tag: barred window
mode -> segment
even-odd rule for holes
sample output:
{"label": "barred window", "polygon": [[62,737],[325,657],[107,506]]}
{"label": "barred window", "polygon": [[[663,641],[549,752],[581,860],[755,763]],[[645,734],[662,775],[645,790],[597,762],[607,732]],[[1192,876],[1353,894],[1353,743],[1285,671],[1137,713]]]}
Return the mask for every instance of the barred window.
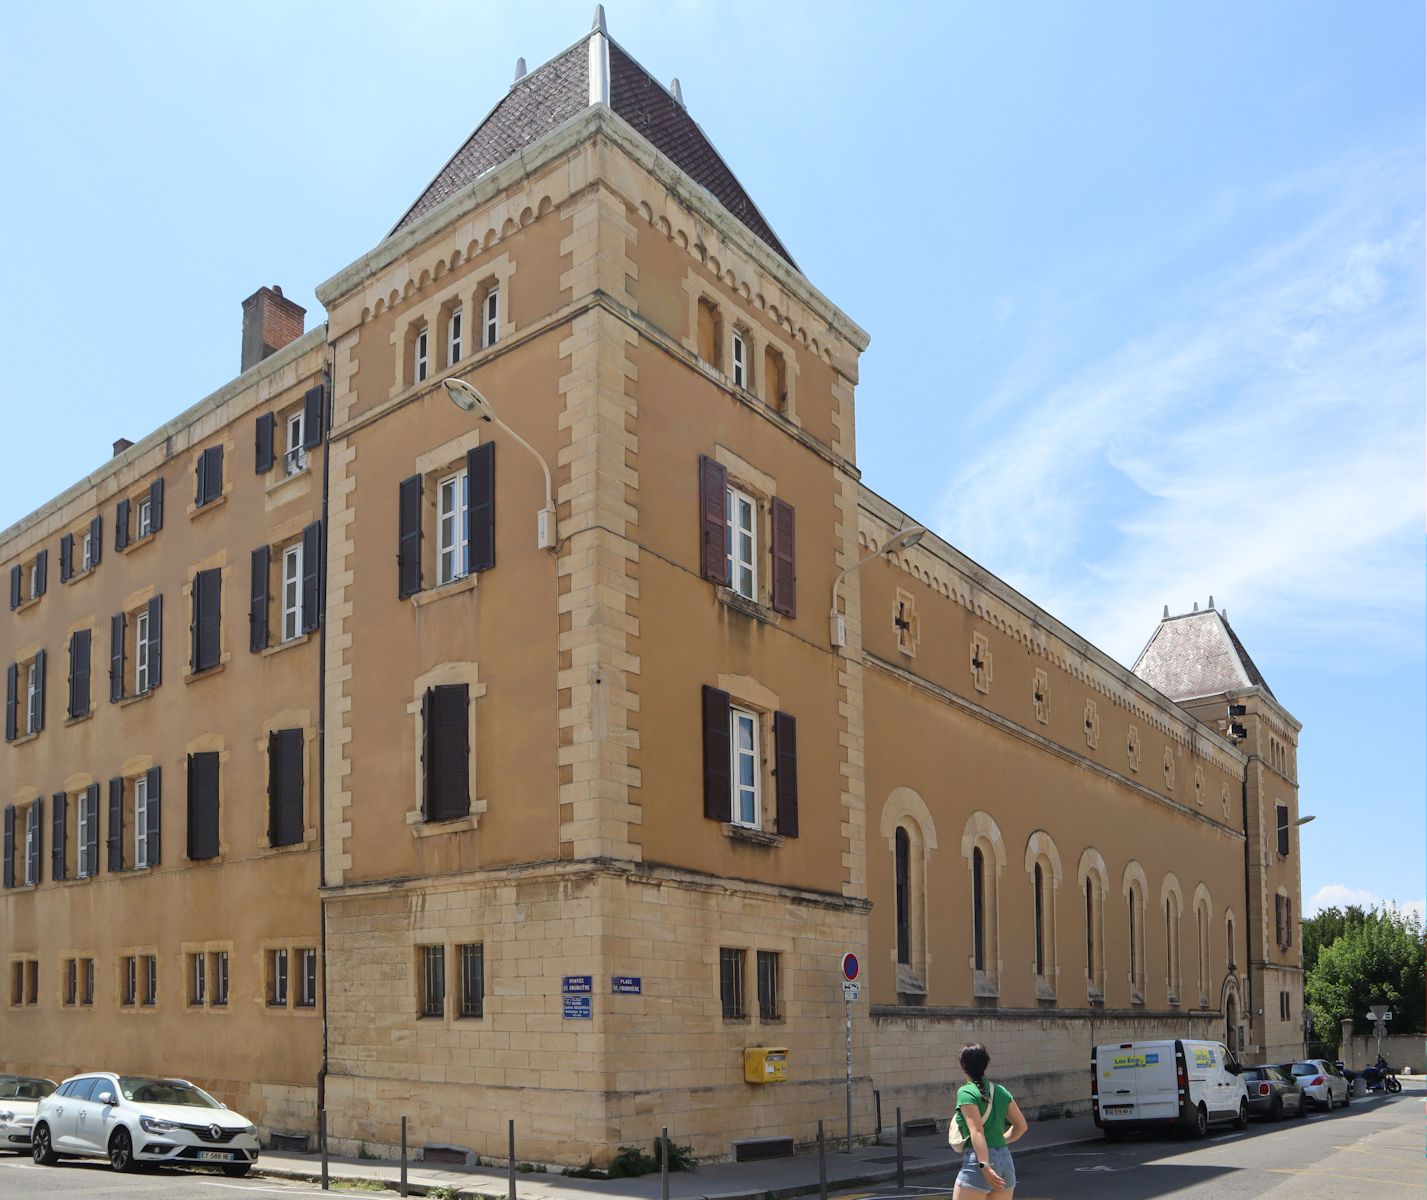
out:
{"label": "barred window", "polygon": [[156,1004],[157,992],[157,957],[152,955],[146,955],[141,958],[142,970],[142,986],[141,1003],[145,1006],[152,1006]]}
{"label": "barred window", "polygon": [[288,1002],[288,951],[284,949],[274,949],[269,952],[268,961],[267,1004],[273,1007],[285,1007]]}
{"label": "barred window", "polygon": [[459,986],[458,1018],[479,1018],[483,1017],[484,978],[483,944],[465,944],[457,947],[460,974]]}
{"label": "barred window", "polygon": [[71,1006],[77,1004],[78,990],[78,960],[72,958],[65,961],[64,1005]]}
{"label": "barred window", "polygon": [[778,952],[759,950],[757,954],[759,1015],[761,1021],[777,1021],[782,1019],[781,1001],[780,956]]}
{"label": "barred window", "polygon": [[747,1017],[744,995],[745,953],[743,949],[720,948],[720,985],[723,1019],[728,1020],[741,1020]]}
{"label": "barred window", "polygon": [[421,951],[421,993],[420,1016],[425,1017],[442,1017],[444,1013],[445,978],[444,946],[422,946]]}
{"label": "barred window", "polygon": [[189,955],[190,971],[189,1005],[202,1006],[206,1001],[206,961],[204,953],[200,952]]}
{"label": "barred window", "polygon": [[138,974],[137,959],[132,956],[124,956],[121,961],[121,1005],[126,1006],[136,1005],[138,988],[137,984]]}
{"label": "barred window", "polygon": [[212,980],[211,999],[210,1003],[214,1006],[226,1006],[228,1002],[228,951],[216,951],[211,954],[211,976]]}
{"label": "barred window", "polygon": [[315,948],[304,948],[297,951],[298,967],[298,992],[296,1003],[297,1007],[315,1007],[317,1002],[317,953]]}

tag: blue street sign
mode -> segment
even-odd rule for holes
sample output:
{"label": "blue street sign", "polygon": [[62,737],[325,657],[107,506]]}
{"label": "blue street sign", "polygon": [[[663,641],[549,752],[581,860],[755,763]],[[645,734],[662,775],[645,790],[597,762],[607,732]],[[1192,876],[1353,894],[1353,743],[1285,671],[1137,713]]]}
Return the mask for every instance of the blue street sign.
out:
{"label": "blue street sign", "polygon": [[642,994],[642,977],[616,975],[611,977],[611,993],[616,994]]}
{"label": "blue street sign", "polygon": [[562,984],[562,993],[567,995],[576,994],[592,994],[592,976],[571,976],[563,977]]}
{"label": "blue street sign", "polygon": [[563,999],[563,1019],[592,1019],[592,996],[586,995],[566,995]]}

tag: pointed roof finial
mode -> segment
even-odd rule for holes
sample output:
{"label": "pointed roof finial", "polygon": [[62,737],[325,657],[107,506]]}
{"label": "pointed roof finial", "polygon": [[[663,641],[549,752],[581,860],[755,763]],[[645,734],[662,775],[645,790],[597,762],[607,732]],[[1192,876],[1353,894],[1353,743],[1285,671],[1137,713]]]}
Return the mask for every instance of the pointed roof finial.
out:
{"label": "pointed roof finial", "polygon": [[598,33],[608,37],[604,8],[602,4],[597,4],[592,25],[592,32]]}
{"label": "pointed roof finial", "polygon": [[681,107],[685,107],[680,81],[676,76],[672,81],[670,90],[675,100]]}
{"label": "pointed roof finial", "polygon": [[1169,610],[1169,606],[1165,603],[1163,610],[1163,619],[1168,620],[1170,616]]}
{"label": "pointed roof finial", "polygon": [[1199,606],[1197,600],[1193,602],[1193,607],[1192,612],[1199,612]]}
{"label": "pointed roof finial", "polygon": [[1211,593],[1208,599],[1208,610],[1214,610],[1215,606],[1214,598]]}
{"label": "pointed roof finial", "polygon": [[527,74],[527,67],[525,57],[518,57],[516,62],[513,82],[518,82]]}

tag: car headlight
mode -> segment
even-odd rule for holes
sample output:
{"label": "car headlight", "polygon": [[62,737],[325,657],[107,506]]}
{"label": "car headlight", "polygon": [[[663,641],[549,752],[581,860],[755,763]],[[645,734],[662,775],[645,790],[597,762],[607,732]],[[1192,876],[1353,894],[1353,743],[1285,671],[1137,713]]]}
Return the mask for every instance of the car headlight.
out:
{"label": "car headlight", "polygon": [[257,1135],[257,1126],[254,1124],[248,1124],[241,1132],[246,1135]]}
{"label": "car headlight", "polygon": [[140,1122],[141,1126],[146,1132],[158,1134],[173,1132],[181,1127],[177,1124],[170,1121],[141,1117]]}

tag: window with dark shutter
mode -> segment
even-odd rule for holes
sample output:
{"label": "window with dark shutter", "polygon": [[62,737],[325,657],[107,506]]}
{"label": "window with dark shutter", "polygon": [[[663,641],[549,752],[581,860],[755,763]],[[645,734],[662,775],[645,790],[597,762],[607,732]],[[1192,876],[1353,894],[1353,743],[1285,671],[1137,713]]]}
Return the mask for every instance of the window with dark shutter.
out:
{"label": "window with dark shutter", "polygon": [[271,413],[263,413],[256,418],[255,441],[255,473],[264,474],[272,468],[274,461],[274,445],[276,425],[275,415]]}
{"label": "window with dark shutter", "polygon": [[700,553],[701,577],[725,586],[729,583],[729,567],[726,543],[727,533],[727,470],[711,457],[701,455],[699,478],[700,510]]}
{"label": "window with dark shutter", "polygon": [[791,617],[796,617],[795,517],[793,506],[774,496],[770,505],[772,532],[771,550],[773,562],[772,587],[772,606],[775,611]]}
{"label": "window with dark shutter", "polygon": [[196,573],[193,586],[192,646],[191,665],[195,673],[218,666],[221,656],[221,569],[213,568]]}
{"label": "window with dark shutter", "polygon": [[495,447],[493,442],[488,442],[467,451],[467,510],[469,537],[467,543],[467,574],[487,570],[495,565]]}
{"label": "window with dark shutter", "polygon": [[148,685],[151,690],[161,684],[161,659],[163,599],[161,594],[150,599],[147,606],[148,620],[148,639],[147,643],[148,661]]}
{"label": "window with dark shutter", "polygon": [[36,597],[44,595],[47,588],[47,549],[42,549],[37,553],[35,561],[35,586],[34,593]]}
{"label": "window with dark shutter", "polygon": [[98,860],[99,802],[100,789],[96,782],[87,788],[82,802],[86,805],[85,838],[80,848],[84,866],[80,873],[87,875],[98,874]]}
{"label": "window with dark shutter", "polygon": [[31,884],[41,883],[43,816],[43,798],[36,798],[31,805],[31,810],[27,815],[27,821],[31,823],[33,834],[27,847],[27,868],[26,881]]}
{"label": "window with dark shutter", "polygon": [[3,829],[3,886],[8,889],[14,887],[14,845],[15,823],[15,805],[7,805],[4,810]]}
{"label": "window with dark shutter", "polygon": [[71,635],[69,686],[70,690],[69,705],[69,717],[85,716],[90,710],[90,679],[91,631],[86,629],[77,631]]}
{"label": "window with dark shutter", "polygon": [[47,655],[46,651],[42,649],[35,654],[35,692],[32,710],[30,714],[30,726],[32,731],[37,732],[44,729]]}
{"label": "window with dark shutter", "polygon": [[111,616],[111,659],[109,677],[111,702],[116,702],[124,698],[125,638],[126,615],[121,612]]}
{"label": "window with dark shutter", "polygon": [[193,860],[211,859],[219,854],[219,755],[215,751],[188,755],[188,857]]}
{"label": "window with dark shutter", "polygon": [[302,729],[272,731],[269,735],[269,843],[273,846],[293,845],[303,841],[303,781],[304,737]]}
{"label": "window with dark shutter", "polygon": [[73,571],[72,567],[73,561],[73,535],[67,533],[61,536],[60,545],[59,570],[61,583],[66,582],[72,577]]}
{"label": "window with dark shutter", "polygon": [[423,768],[424,778],[423,817],[429,821],[449,820],[466,816],[469,812],[469,691],[467,684],[438,686],[427,690],[423,699]]}
{"label": "window with dark shutter", "polygon": [[319,385],[307,391],[304,397],[303,447],[307,449],[314,448],[322,443],[323,433],[324,387]]}
{"label": "window with dark shutter", "polygon": [[124,832],[123,809],[123,779],[119,777],[110,778],[108,786],[107,863],[109,872],[120,872],[124,869],[123,856],[123,838]]}
{"label": "window with dark shutter", "polygon": [[63,791],[52,795],[52,805],[51,878],[57,882],[66,879],[67,833],[67,795]]}
{"label": "window with dark shutter", "polygon": [[726,823],[732,819],[731,774],[730,701],[728,693],[705,684],[702,690],[704,782],[704,817]]}
{"label": "window with dark shutter", "polygon": [[150,485],[150,504],[151,532],[157,532],[163,527],[163,510],[164,482],[162,478],[156,478]]}
{"label": "window with dark shutter", "polygon": [[249,621],[250,625],[250,651],[258,652],[267,648],[270,640],[269,619],[270,546],[264,545],[251,551],[251,572]]}
{"label": "window with dark shutter", "polygon": [[18,564],[11,568],[10,583],[10,607],[13,611],[21,605],[22,579],[22,566]]}
{"label": "window with dark shutter", "polygon": [[321,590],[322,554],[321,521],[316,521],[305,527],[302,536],[302,605],[301,628],[303,633],[314,632],[318,628],[321,608],[320,603]]}
{"label": "window with dark shutter", "polygon": [[777,832],[786,837],[799,837],[796,731],[795,717],[778,711],[774,715],[775,757],[775,780]]}
{"label": "window with dark shutter", "polygon": [[129,541],[130,511],[130,501],[127,497],[118,501],[116,508],[115,535],[115,551],[121,551],[125,549]]}
{"label": "window with dark shutter", "polygon": [[99,565],[102,557],[102,516],[96,515],[90,521],[91,555],[91,567]]}
{"label": "window with dark shutter", "polygon": [[148,867],[160,866],[161,843],[161,768],[153,767],[146,771],[147,814],[146,834]]}
{"label": "window with dark shutter", "polygon": [[18,664],[12,663],[7,666],[6,682],[5,737],[7,742],[13,742],[18,735]]}
{"label": "window with dark shutter", "polygon": [[422,591],[421,549],[422,527],[422,476],[414,475],[402,481],[399,487],[398,593],[400,599]]}
{"label": "window with dark shutter", "polygon": [[1280,804],[1276,806],[1277,830],[1277,853],[1282,856],[1287,856],[1290,851],[1290,836],[1289,813],[1288,806]]}
{"label": "window with dark shutter", "polygon": [[196,468],[197,477],[196,506],[202,506],[221,497],[223,490],[223,445],[206,448],[199,456]]}

